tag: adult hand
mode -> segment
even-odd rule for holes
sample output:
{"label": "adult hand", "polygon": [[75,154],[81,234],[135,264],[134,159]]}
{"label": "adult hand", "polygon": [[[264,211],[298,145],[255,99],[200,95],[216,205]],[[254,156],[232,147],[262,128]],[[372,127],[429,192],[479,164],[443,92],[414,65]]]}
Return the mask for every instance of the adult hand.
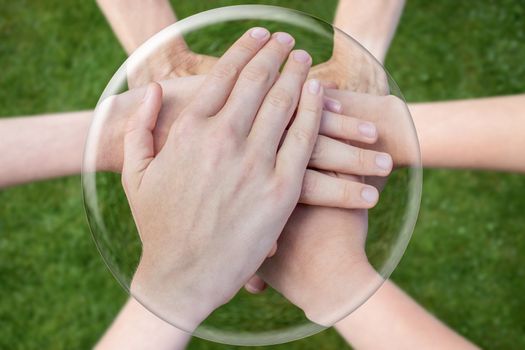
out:
{"label": "adult hand", "polygon": [[326,95],[341,102],[342,106],[342,114],[355,116],[362,120],[372,122],[377,128],[378,137],[377,142],[370,144],[365,144],[357,142],[351,142],[355,146],[387,153],[391,155],[396,168],[413,165],[419,163],[419,148],[412,120],[406,104],[401,100],[393,95],[381,96],[377,96],[336,89],[326,89]]}
{"label": "adult hand", "polygon": [[[266,29],[256,28],[243,35],[224,55],[212,69],[192,101],[172,124],[165,146],[155,156],[153,131],[161,105],[161,88],[153,83],[147,90],[141,105],[129,121],[124,148],[125,152],[122,180],[143,245],[142,257],[132,282],[131,290],[137,299],[184,329],[191,331],[213,310],[229,300],[258,268],[272,248],[299,199],[307,165],[314,147],[321,119],[323,90],[318,81],[313,80],[303,86],[312,59],[303,51],[294,51],[279,77],[279,69],[293,46],[294,39],[286,33],[276,33],[271,39]],[[297,106],[297,113],[285,137],[284,132]]]}
{"label": "adult hand", "polygon": [[332,56],[329,60],[312,67],[310,77],[318,79],[324,82],[330,82],[335,84],[339,89],[372,94],[377,95],[385,95],[389,93],[388,79],[380,63],[353,41],[349,40],[344,33],[337,31],[334,34],[334,43]]}
{"label": "adult hand", "polygon": [[289,300],[304,311],[308,319],[323,326],[331,326],[357,307],[381,282],[380,277],[369,263],[364,249],[367,235],[367,210],[361,209],[352,210],[315,206],[299,205],[294,211],[278,240],[278,248],[275,255],[267,259],[258,272],[258,276],[250,281],[255,287],[246,286],[248,290],[255,291],[261,286],[257,278],[261,278],[282,294]]}
{"label": "adult hand", "polygon": [[[364,250],[367,230],[367,213],[363,210],[346,210],[342,209],[299,205],[290,218],[278,242],[278,249],[272,258],[266,260],[256,276],[250,280],[246,287],[250,292],[257,292],[264,289],[264,280],[280,292],[292,302],[304,310],[309,319],[322,325],[329,326],[357,307],[382,281],[369,264]],[[365,144],[347,139],[352,144],[393,154],[394,162],[397,167],[413,164],[417,159],[417,142],[413,137],[409,115],[403,102],[392,96],[377,96],[346,91],[328,89],[326,94],[342,102],[342,113],[375,123],[378,136],[377,142]],[[331,174],[335,176],[349,178],[342,174]]]}
{"label": "adult hand", "polygon": [[[391,169],[391,160],[388,154],[350,145],[340,141],[357,142],[367,147],[377,141],[377,131],[374,124],[357,118],[324,110],[322,116],[320,129],[309,164],[309,169],[303,185],[301,203],[314,204],[348,208],[369,208],[375,205],[377,198],[377,190],[358,182],[339,178],[333,178],[314,169],[319,169],[349,174],[384,176],[388,175]],[[123,160],[123,131],[128,118],[141,105],[141,97],[146,92],[143,87],[109,98],[101,104],[97,117],[107,121],[109,126],[103,128],[97,153],[98,170],[121,172]],[[168,80],[160,83],[164,92],[163,97],[162,108],[153,131],[154,139],[154,155],[158,154],[163,147],[173,124],[196,94],[203,81],[202,75]],[[361,196],[365,192],[366,200]]]}
{"label": "adult hand", "polygon": [[207,74],[218,60],[216,57],[205,55],[195,53],[189,49],[185,43],[179,39],[175,38],[172,43],[165,44],[154,52],[150,54],[143,60],[132,55],[127,63],[128,71],[128,87],[133,88],[143,86],[153,81],[158,82],[174,78]]}

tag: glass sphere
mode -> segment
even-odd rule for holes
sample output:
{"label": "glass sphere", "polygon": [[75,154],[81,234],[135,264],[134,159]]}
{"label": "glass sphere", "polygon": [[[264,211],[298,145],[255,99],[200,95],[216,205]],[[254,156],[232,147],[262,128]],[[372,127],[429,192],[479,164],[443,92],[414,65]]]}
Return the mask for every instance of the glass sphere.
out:
{"label": "glass sphere", "polygon": [[[347,291],[350,302],[341,303],[341,314],[348,315],[368,299],[390,275],[400,260],[410,239],[417,217],[421,195],[422,177],[418,140],[409,112],[399,88],[379,62],[354,39],[331,25],[310,15],[293,10],[271,6],[247,5],[220,8],[200,13],[180,21],[160,32],[145,43],[118,69],[100,97],[99,104],[112,96],[129,90],[137,76],[148,76],[148,66],[183,37],[190,50],[198,54],[219,57],[250,27],[265,27],[272,32],[281,31],[290,33],[296,40],[295,48],[305,49],[312,56],[315,76],[336,85],[338,90],[373,95],[393,95],[401,103],[395,116],[385,115],[376,116],[386,132],[378,137],[396,137],[395,151],[405,154],[386,182],[367,177],[366,181],[382,188],[379,202],[368,214],[369,226],[365,249],[369,261],[381,277]],[[84,157],[82,183],[86,213],[95,242],[105,262],[119,283],[128,291],[141,255],[141,243],[121,182],[119,169],[101,165],[109,157],[107,149],[119,152],[118,142],[108,145],[104,135],[121,135],[125,124],[114,121],[115,115],[98,107],[89,134]],[[222,343],[237,345],[267,345],[287,342],[314,334],[326,328],[309,321],[302,311],[271,287],[256,296],[241,289],[231,301],[213,312],[194,332],[195,336]],[[174,79],[178,75],[190,75],[193,67],[172,71],[165,78]],[[152,312],[173,325],[179,326],[160,310],[149,308]],[[175,110],[182,108],[184,101],[174,100]],[[191,89],[190,83],[184,89]],[[352,234],[350,227],[347,234]]]}

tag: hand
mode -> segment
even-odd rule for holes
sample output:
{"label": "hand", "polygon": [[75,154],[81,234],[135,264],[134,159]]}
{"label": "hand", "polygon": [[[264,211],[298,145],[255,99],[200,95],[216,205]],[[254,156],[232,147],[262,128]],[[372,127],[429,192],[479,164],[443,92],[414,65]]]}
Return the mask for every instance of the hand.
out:
{"label": "hand", "polygon": [[[310,320],[326,326],[332,325],[350,311],[356,308],[381,282],[381,278],[369,264],[364,250],[367,230],[367,215],[365,210],[350,210],[302,205],[296,208],[279,239],[276,254],[265,262],[258,272],[259,277],[252,278],[246,287],[251,293],[264,289],[264,280],[275,288],[296,305],[303,309]],[[357,146],[393,153],[396,166],[413,164],[413,157],[417,155],[417,144],[410,146],[414,140],[410,132],[411,122],[404,103],[394,96],[376,96],[337,90],[327,90],[327,96],[332,97],[342,102],[342,113],[355,116],[378,124],[378,139],[376,143],[363,144],[349,138],[345,140]]]}
{"label": "hand", "polygon": [[391,155],[396,168],[414,165],[419,163],[419,148],[414,128],[410,114],[406,105],[403,101],[393,95],[383,96],[376,96],[369,94],[356,93],[351,91],[329,89],[325,92],[328,97],[336,99],[342,103],[342,114],[356,116],[362,120],[371,122],[377,127],[378,139],[376,143],[368,145],[358,142],[351,142],[355,146],[387,153]]}
{"label": "hand", "polygon": [[[314,80],[303,86],[312,59],[303,51],[295,51],[278,78],[279,69],[293,46],[293,37],[279,32],[269,41],[269,32],[261,28],[251,30],[240,38],[216,64],[195,96],[171,127],[166,143],[157,155],[154,150],[153,131],[162,102],[160,85],[153,84],[148,88],[140,107],[131,117],[125,139],[125,153],[122,180],[143,245],[142,257],[131,285],[132,294],[140,301],[184,329],[191,331],[215,308],[227,302],[259,267],[273,246],[299,199],[307,165],[313,150],[321,119],[323,88]],[[298,104],[297,113],[287,133],[282,136]]]}
{"label": "hand", "polygon": [[[358,182],[328,176],[313,169],[318,169],[349,174],[387,176],[391,170],[390,155],[350,145],[337,140],[357,142],[367,147],[377,141],[377,131],[374,124],[352,117],[324,110],[319,133],[309,165],[313,170],[309,170],[304,183],[301,199],[302,203],[334,206],[348,208],[369,208],[375,206],[377,199],[377,191]],[[97,156],[97,169],[116,172],[122,172],[124,131],[128,117],[141,105],[141,97],[145,92],[145,87],[130,90],[125,93],[108,98],[99,107],[97,118],[102,118],[108,125],[102,129]],[[173,79],[161,82],[163,93],[162,108],[153,131],[154,139],[154,155],[158,154],[164,146],[172,125],[196,94],[205,77],[201,76],[193,76]],[[375,160],[378,156],[386,160],[379,166]],[[366,200],[361,197],[364,189],[369,195]]]}
{"label": "hand", "polygon": [[[367,210],[355,210],[299,205],[294,211],[286,225],[278,241],[278,248],[275,255],[266,260],[258,272],[258,276],[275,288],[294,304],[303,310],[308,319],[323,326],[331,326],[357,307],[381,282],[380,277],[369,263],[364,250],[367,233]],[[251,283],[261,283],[254,278]]]}
{"label": "hand", "polygon": [[145,61],[131,56],[127,63],[128,67],[128,84],[130,88],[140,87],[154,81],[158,82],[178,77],[183,77],[207,74],[217,61],[216,57],[194,53],[186,45],[184,41],[176,40],[171,45],[167,44],[164,45],[154,53],[149,55]]}
{"label": "hand", "polygon": [[312,67],[310,77],[318,79],[324,82],[334,83],[339,89],[372,94],[377,95],[385,95],[389,93],[388,79],[380,63],[375,60],[372,56],[363,51],[360,46],[353,41],[349,40],[346,35],[337,30],[334,32],[334,44],[332,57],[328,61]]}

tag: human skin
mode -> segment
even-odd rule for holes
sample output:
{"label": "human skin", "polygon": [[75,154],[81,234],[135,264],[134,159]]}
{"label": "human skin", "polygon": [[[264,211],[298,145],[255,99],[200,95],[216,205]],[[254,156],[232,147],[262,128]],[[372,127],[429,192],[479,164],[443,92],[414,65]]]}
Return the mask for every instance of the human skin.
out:
{"label": "human skin", "polygon": [[[344,0],[339,2],[334,25],[357,39],[382,63],[405,3],[401,0],[389,0],[385,1],[375,0],[371,3],[361,0]],[[129,55],[152,36],[177,21],[177,17],[168,0],[127,0],[96,0],[119,41]],[[359,46],[352,44],[340,33],[336,32],[334,38],[334,48],[331,58],[326,62],[314,66],[310,74],[310,78],[317,78],[323,81],[336,83],[339,88],[385,95],[388,94],[388,83],[381,66],[370,56],[360,50]],[[129,78],[129,87],[137,87],[152,81],[159,81],[169,78],[207,73],[216,61],[216,57],[195,53],[189,49],[183,37],[177,36],[152,55],[137,69],[130,67]],[[368,25],[372,19],[375,23],[373,32]],[[384,37],[390,38],[385,41],[377,40]],[[382,21],[376,21],[376,17],[382,17]]]}
{"label": "human skin", "polygon": [[[352,181],[346,181],[325,175],[312,169],[322,169],[326,171],[336,171],[366,175],[384,176],[389,174],[392,166],[391,158],[387,153],[367,150],[337,140],[358,141],[362,144],[370,144],[376,142],[377,138],[376,128],[373,124],[354,117],[350,117],[324,110],[321,121],[320,134],[317,138],[309,165],[309,170],[304,182],[304,190],[301,194],[301,203],[347,207],[364,207],[363,199],[360,193],[367,188],[373,197],[377,194],[374,188]],[[86,159],[84,171],[98,171],[103,170],[120,172],[122,168],[123,134],[128,117],[137,107],[145,89],[141,87],[107,99],[99,107],[97,115],[96,131],[91,131],[99,137],[91,137],[87,142],[88,154],[94,159]],[[161,83],[164,92],[162,109],[154,131],[155,154],[160,152],[166,140],[170,128],[203,82],[201,77],[187,77],[168,80]],[[378,198],[374,198],[366,207],[373,206]],[[365,132],[358,131],[365,125]]]}
{"label": "human skin", "polygon": [[[78,131],[78,134],[71,132],[67,134],[72,136],[72,141],[77,141],[82,140],[86,131],[82,125],[89,125],[91,118],[91,112],[87,111],[72,115],[67,114],[67,120],[65,120],[65,114],[56,116],[55,118],[49,119],[50,123],[46,123],[42,126],[48,131],[42,133],[42,129],[31,131],[33,123],[32,122],[39,118],[25,118],[20,120],[16,120],[16,123],[9,124],[15,128],[12,130],[27,130],[28,132],[23,134],[36,141],[42,138],[43,135],[53,135],[56,131],[55,126],[60,125],[64,122],[71,123],[70,131]],[[63,158],[64,153],[60,152],[62,162],[59,164],[58,169],[52,170],[50,175],[44,175],[45,178],[49,177],[66,175],[72,173],[78,173],[79,161],[81,154],[81,148],[76,149],[67,147],[67,149],[73,152],[67,152]],[[430,135],[428,137],[430,138],[435,137],[431,140],[425,138],[421,140],[421,146],[423,154],[423,164],[432,164],[433,156],[442,156],[443,142],[442,137]],[[28,148],[27,151],[34,154],[39,154],[44,158],[38,157],[38,159],[46,159],[54,157],[52,152],[48,152],[41,147],[35,147],[33,148]],[[29,181],[33,178],[42,178],[42,174],[41,170],[47,170],[45,165],[32,170],[29,162],[27,181]],[[428,119],[428,123],[419,123],[419,111],[413,110],[414,120],[419,131],[426,127],[432,128],[432,120]],[[437,110],[433,110],[435,111],[434,115],[446,116],[443,112],[448,104],[442,103],[435,104],[429,103],[426,107],[433,109],[432,107],[443,108],[441,113]],[[458,127],[464,131],[469,132],[469,130],[459,119],[455,119],[451,114],[449,122],[463,124]],[[459,115],[468,112],[468,106],[465,106],[465,108],[461,108],[450,110]],[[462,168],[461,161],[462,156],[461,152],[455,152],[453,159],[458,162]],[[427,140],[432,142],[437,147],[430,147],[428,151],[425,151],[425,144]],[[491,108],[488,109],[491,110],[491,115],[505,118],[498,112]],[[60,140],[63,135],[58,133],[54,137],[50,137],[51,140]],[[68,170],[65,172],[58,170],[65,164],[69,164]],[[485,161],[491,162],[495,159],[490,157],[485,157]],[[5,129],[11,136],[14,132],[9,132],[10,128]],[[503,153],[497,155],[495,158],[499,157],[501,160]],[[490,123],[492,118],[487,117],[486,121]],[[482,113],[485,111],[483,110],[477,115],[488,115]],[[468,141],[469,137],[462,137],[463,140]],[[478,102],[478,100],[472,100],[474,104]],[[446,167],[448,158],[444,162]],[[10,147],[14,150],[19,147]],[[445,130],[447,125],[442,125]],[[75,145],[77,143],[74,142],[69,144]],[[471,167],[477,167],[474,163]],[[79,144],[83,144],[83,142],[78,142]],[[17,127],[19,126],[24,126],[21,128]],[[35,141],[35,145],[39,144]],[[491,167],[490,163],[487,167]],[[512,130],[512,127],[508,128]]]}
{"label": "human skin", "polygon": [[[298,201],[307,167],[320,126],[323,102],[323,89],[317,79],[305,82],[311,59],[305,52],[294,51],[279,77],[274,79],[293,46],[293,38],[285,33],[276,33],[271,39],[268,31],[262,28],[254,28],[241,37],[221,58],[210,72],[194,98],[172,125],[165,147],[155,155],[153,131],[162,103],[160,84],[150,84],[137,111],[130,118],[125,138],[122,181],[142,242],[142,256],[130,288],[135,297],[184,329],[192,332],[215,308],[229,301],[266,258]],[[297,111],[287,133],[282,136],[296,107]]]}
{"label": "human skin", "polygon": [[335,329],[356,349],[363,350],[389,350],[393,349],[408,350],[426,349],[431,350],[449,349],[454,350],[474,350],[479,348],[469,341],[449,328],[417,303],[391,281],[386,281],[381,288],[360,307],[347,317],[335,325]]}
{"label": "human skin", "polygon": [[339,0],[334,21],[334,26],[355,38],[380,62],[384,62],[385,57],[398,24],[405,4],[405,0]]}
{"label": "human skin", "polygon": [[[96,0],[115,34],[129,56],[131,53],[149,38],[163,29],[176,22],[176,16],[168,0]],[[169,44],[165,46],[153,56],[149,57],[147,65],[143,65],[139,71],[129,75],[129,87],[136,87],[144,85],[151,81],[159,81],[175,77],[203,74],[207,73],[216,62],[217,58],[192,52],[188,47],[182,37],[175,37]]]}

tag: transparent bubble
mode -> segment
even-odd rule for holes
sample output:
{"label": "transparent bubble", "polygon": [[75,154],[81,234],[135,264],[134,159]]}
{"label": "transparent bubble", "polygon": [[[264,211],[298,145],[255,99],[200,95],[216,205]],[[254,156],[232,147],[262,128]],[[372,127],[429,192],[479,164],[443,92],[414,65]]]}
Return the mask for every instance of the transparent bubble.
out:
{"label": "transparent bubble", "polygon": [[[120,284],[128,291],[141,255],[141,244],[120,179],[122,152],[122,136],[126,126],[125,113],[118,113],[101,102],[149,80],[172,79],[162,83],[165,93],[163,112],[177,115],[198,86],[199,77],[174,78],[199,73],[199,62],[173,56],[173,61],[183,62],[174,69],[164,69],[159,58],[165,57],[182,37],[194,53],[218,57],[249,28],[257,26],[268,28],[271,32],[282,31],[290,33],[296,40],[295,48],[307,50],[313,58],[313,76],[338,84],[339,98],[344,101],[346,96],[371,97],[373,113],[367,115],[377,125],[380,133],[376,149],[392,153],[397,166],[386,182],[373,178],[366,180],[383,188],[378,205],[368,212],[369,226],[365,249],[368,259],[378,274],[378,278],[369,279],[348,289],[333,291],[338,295],[348,295],[342,299],[335,315],[326,315],[331,324],[349,314],[368,299],[390,275],[400,260],[409,241],[418,213],[422,181],[418,141],[411,117],[398,87],[381,65],[358,42],[331,25],[307,14],[279,7],[250,5],[220,8],[198,14],[180,21],[159,33],[142,45],[120,68],[114,75],[101,96],[90,131],[85,151],[82,181],[86,212],[96,244],[105,262]],[[195,336],[218,342],[239,345],[265,345],[282,343],[311,335],[326,328],[309,321],[301,309],[295,306],[275,290],[270,288],[260,295],[251,295],[242,288],[231,301],[213,312],[195,332]],[[317,234],[323,237],[311,257],[328,255],[320,263],[334,263],[336,258],[326,251],[334,241],[327,227],[322,227]],[[340,283],[320,280],[309,287],[313,290],[327,291],[319,299],[330,298],[332,288],[342,288]],[[173,325],[183,328],[160,308],[148,307],[152,312]],[[136,101],[141,93],[131,92]],[[347,242],[359,245],[359,238]],[[147,308],[148,301],[137,298]],[[350,226],[346,232],[350,237],[353,233]],[[151,71],[151,67],[157,68],[156,73]],[[339,281],[348,276],[338,276]],[[131,106],[119,106],[125,110]],[[354,271],[348,271],[349,279]]]}

